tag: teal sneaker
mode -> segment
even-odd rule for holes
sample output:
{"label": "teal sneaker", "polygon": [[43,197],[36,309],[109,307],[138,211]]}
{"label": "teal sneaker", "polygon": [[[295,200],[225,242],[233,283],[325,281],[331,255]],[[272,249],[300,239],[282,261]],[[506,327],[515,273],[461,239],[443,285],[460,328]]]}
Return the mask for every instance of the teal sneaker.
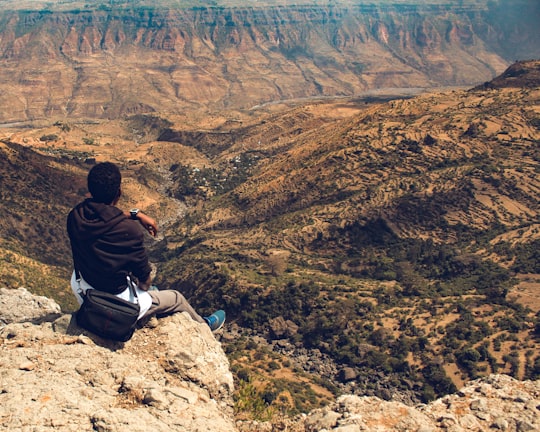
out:
{"label": "teal sneaker", "polygon": [[213,332],[217,331],[217,330],[221,329],[225,321],[226,317],[225,311],[221,310],[218,310],[209,316],[205,317],[204,318],[204,319],[207,323],[212,331]]}

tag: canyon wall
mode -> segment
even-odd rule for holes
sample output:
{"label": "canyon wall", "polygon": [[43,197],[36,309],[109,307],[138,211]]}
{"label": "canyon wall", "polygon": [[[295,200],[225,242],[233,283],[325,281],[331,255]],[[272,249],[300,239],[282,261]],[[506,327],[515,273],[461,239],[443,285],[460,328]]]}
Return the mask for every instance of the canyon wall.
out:
{"label": "canyon wall", "polygon": [[4,9],[0,14],[0,123],[50,118],[113,118],[143,112],[179,113],[188,110],[246,109],[259,104],[282,100],[318,97],[353,96],[375,89],[472,85],[488,80],[505,69],[514,59],[540,57],[540,31],[537,26],[538,8],[535,2],[517,1],[509,12],[494,2],[477,1],[458,6],[431,2],[326,5],[168,8],[158,2],[155,7],[89,7],[64,11]]}

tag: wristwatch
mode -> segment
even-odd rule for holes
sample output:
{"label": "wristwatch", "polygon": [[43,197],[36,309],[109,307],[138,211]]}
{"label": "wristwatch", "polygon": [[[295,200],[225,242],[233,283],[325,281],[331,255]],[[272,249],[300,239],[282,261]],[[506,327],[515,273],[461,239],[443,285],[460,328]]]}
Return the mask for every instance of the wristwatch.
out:
{"label": "wristwatch", "polygon": [[130,210],[130,218],[134,220],[137,220],[137,216],[140,210],[137,208],[135,208]]}

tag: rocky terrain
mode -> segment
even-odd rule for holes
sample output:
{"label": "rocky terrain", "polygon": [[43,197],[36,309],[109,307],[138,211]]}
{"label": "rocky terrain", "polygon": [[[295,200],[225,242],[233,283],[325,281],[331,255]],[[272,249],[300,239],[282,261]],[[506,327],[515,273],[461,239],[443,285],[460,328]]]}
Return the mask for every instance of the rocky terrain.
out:
{"label": "rocky terrain", "polygon": [[501,375],[493,375],[483,379],[472,382],[455,394],[446,396],[427,405],[412,407],[394,402],[388,402],[372,397],[359,397],[347,395],[342,396],[332,405],[310,413],[304,423],[304,431],[365,431],[382,432],[387,431],[396,432],[415,431],[420,432],[451,431],[491,431],[495,430],[518,431],[533,431],[538,429],[538,404],[539,382],[519,382],[507,376]]}
{"label": "rocky terrain", "polygon": [[540,429],[540,381],[521,382],[504,375],[494,375],[470,383],[456,394],[446,396],[427,405],[411,406],[376,398],[344,395],[326,407],[295,418],[282,417],[277,423],[245,421],[234,422],[232,407],[233,383],[228,361],[218,342],[206,326],[194,323],[187,315],[181,314],[158,320],[137,331],[132,339],[125,344],[108,342],[78,329],[71,316],[62,314],[58,305],[49,299],[33,295],[23,288],[14,290],[0,289],[0,376],[0,429],[12,431],[155,431],[180,431],[213,430],[226,432],[243,431],[247,432],[279,430],[296,431],[433,431],[482,431],[497,430],[526,432]]}
{"label": "rocky terrain", "polygon": [[56,303],[45,298],[34,296],[24,289],[0,290],[1,317],[0,338],[2,353],[0,363],[0,429],[12,431],[41,431],[52,430],[75,431],[139,431],[206,430],[235,431],[232,409],[233,380],[228,361],[218,342],[207,327],[196,323],[186,315],[180,314],[162,320],[137,331],[133,338],[124,344],[103,340],[78,328],[71,315],[63,315]]}
{"label": "rocky terrain", "polygon": [[181,116],[187,112],[215,113],[225,110],[250,109],[261,104],[309,98],[354,96],[376,89],[402,89],[473,85],[490,80],[515,60],[539,57],[538,7],[535,2],[515,0],[509,8],[505,1],[467,1],[458,6],[436,0],[417,2],[302,2],[285,6],[275,2],[217,2],[213,5],[184,2],[81,2],[77,1],[23,2],[3,0],[0,19],[0,123],[77,118],[120,118],[138,113],[156,113]]}

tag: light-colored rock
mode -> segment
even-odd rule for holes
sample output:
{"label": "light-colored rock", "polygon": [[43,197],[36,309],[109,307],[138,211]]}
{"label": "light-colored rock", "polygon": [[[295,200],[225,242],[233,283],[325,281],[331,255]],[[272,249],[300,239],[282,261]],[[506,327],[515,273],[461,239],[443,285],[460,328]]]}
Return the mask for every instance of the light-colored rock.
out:
{"label": "light-colored rock", "polygon": [[48,322],[60,309],[40,298],[35,299],[25,290],[1,290],[0,300],[11,307],[1,309],[0,318],[5,324],[0,330],[0,430],[13,431],[143,431],[195,431],[199,430],[236,431],[232,413],[232,399],[233,383],[228,361],[219,343],[205,325],[196,323],[187,314],[179,314],[159,320],[158,327],[138,329],[130,342],[120,343],[104,340],[78,328],[71,316],[62,316],[53,322]]}
{"label": "light-colored rock", "polygon": [[338,419],[342,416],[340,414],[334,411],[330,411],[325,409],[322,409],[312,414],[309,419],[305,423],[307,432],[314,432],[322,430],[328,430],[336,427]]}
{"label": "light-colored rock", "polygon": [[474,411],[485,411],[487,407],[485,399],[475,399],[471,401],[470,405],[470,409]]}
{"label": "light-colored rock", "polygon": [[194,321],[186,314],[177,314],[162,322],[158,329],[162,342],[168,347],[164,361],[164,367],[167,371],[206,388],[212,397],[230,396],[233,389],[233,378],[229,368],[229,363],[222,350],[220,345],[213,336],[208,326],[200,324]]}
{"label": "light-colored rock", "polygon": [[358,425],[354,424],[349,424],[347,425],[339,426],[333,430],[337,431],[335,432],[359,432],[365,430],[364,428]]}
{"label": "light-colored rock", "polygon": [[503,417],[499,417],[497,418],[496,418],[491,426],[494,429],[502,430],[504,431],[508,429],[509,425],[508,421],[504,418]]}
{"label": "light-colored rock", "polygon": [[27,361],[23,361],[19,366],[19,368],[20,370],[29,371],[33,370],[35,368],[35,364],[32,361],[28,360]]}
{"label": "light-colored rock", "polygon": [[416,432],[432,432],[434,431],[433,427],[427,425],[423,425],[419,427]]}
{"label": "light-colored rock", "polygon": [[145,404],[163,408],[169,404],[168,400],[164,393],[158,389],[154,388],[150,388],[144,393],[143,402]]}
{"label": "light-colored rock", "polygon": [[[521,431],[540,430],[540,381],[519,381],[505,375],[493,375],[470,383],[454,395],[448,395],[429,404],[416,407],[410,407],[396,401],[384,401],[378,398],[347,395],[339,397],[335,403],[329,406],[312,412],[303,420],[306,431],[342,431],[345,426],[356,425],[351,430],[391,432],[433,432],[486,431],[501,430],[517,432]],[[339,413],[339,417],[332,417],[332,424],[327,421],[328,413]]]}
{"label": "light-colored rock", "polygon": [[519,421],[518,419],[517,426],[517,432],[527,432],[535,430],[535,426],[526,421]]}
{"label": "light-colored rock", "polygon": [[34,321],[39,322],[48,319],[61,316],[61,310],[59,305],[54,301],[46,297],[33,295],[25,288],[12,289],[4,288],[0,288],[0,325],[18,322],[27,322]]}

